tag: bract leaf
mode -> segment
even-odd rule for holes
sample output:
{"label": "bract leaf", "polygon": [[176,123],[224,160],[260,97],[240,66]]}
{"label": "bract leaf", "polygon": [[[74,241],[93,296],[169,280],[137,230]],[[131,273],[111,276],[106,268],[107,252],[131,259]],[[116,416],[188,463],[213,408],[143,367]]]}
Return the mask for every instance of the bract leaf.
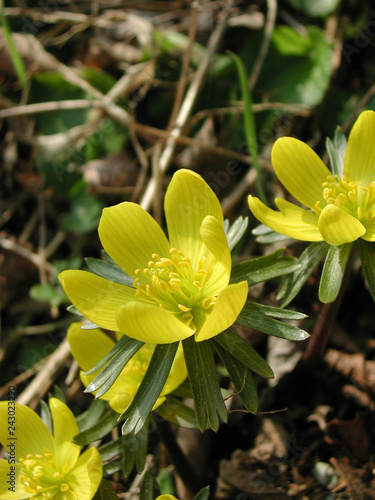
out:
{"label": "bract leaf", "polygon": [[228,352],[247,367],[256,373],[266,378],[273,378],[273,372],[268,364],[248,343],[232,330],[229,329],[224,332],[214,337],[214,341],[224,348]]}
{"label": "bract leaf", "polygon": [[247,303],[237,319],[236,323],[240,324],[240,325],[255,329],[263,333],[288,340],[297,341],[304,340],[309,337],[309,334],[303,330],[297,327],[277,320],[264,314],[262,310],[253,304]]}
{"label": "bract leaf", "polygon": [[224,222],[224,228],[225,232],[228,242],[229,249],[232,250],[240,240],[245,232],[247,228],[248,224],[248,217],[244,217],[240,216],[234,222],[230,227],[227,218]]}
{"label": "bract leaf", "polygon": [[319,298],[321,302],[326,303],[333,302],[337,297],[341,287],[346,267],[353,247],[353,243],[348,243],[340,246],[332,246],[330,247],[324,264],[321,276],[319,288]]}
{"label": "bract leaf", "polygon": [[104,479],[103,478],[96,493],[93,499],[94,500],[118,500],[118,497],[109,482]]}
{"label": "bract leaf", "polygon": [[94,258],[86,258],[85,261],[90,270],[96,274],[111,281],[133,287],[133,282],[134,280],[118,267],[118,266],[102,260]]}
{"label": "bract leaf", "polygon": [[340,126],[337,126],[334,135],[333,141],[327,137],[326,140],[326,147],[327,151],[330,161],[331,168],[333,175],[337,175],[341,178],[343,174],[345,154],[347,146],[347,140],[343,131]]}
{"label": "bract leaf", "polygon": [[123,437],[124,443],[122,457],[122,473],[126,479],[136,466],[137,473],[141,473],[145,465],[148,445],[149,421],[148,419],[146,423],[137,433],[132,432]]}
{"label": "bract leaf", "polygon": [[132,339],[128,338],[128,342],[124,345],[123,349],[117,351],[115,355],[110,360],[110,361],[101,371],[87,387],[84,392],[92,392],[97,391],[95,397],[98,398],[104,395],[108,391],[120,374],[125,366],[138,350],[142,347],[143,343]]}
{"label": "bract leaf", "polygon": [[116,425],[118,420],[118,413],[111,409],[103,418],[94,425],[85,431],[81,432],[74,437],[74,442],[80,446],[84,446],[89,444],[100,439],[105,436],[110,432],[111,432]]}
{"label": "bract leaf", "polygon": [[122,428],[122,434],[129,434],[131,431],[137,433],[144,426],[151,411],[164,386],[170,371],[179,343],[175,342],[170,344],[157,344],[146,372],[136,393],[130,404],[120,418],[122,420],[127,419]]}
{"label": "bract leaf", "polygon": [[237,392],[243,403],[246,409],[252,413],[256,413],[258,409],[258,396],[251,371],[222,347],[219,343],[215,343],[215,348],[217,351],[225,366]]}
{"label": "bract leaf", "polygon": [[169,395],[164,403],[159,407],[154,412],[162,418],[182,427],[186,428],[190,428],[199,429],[194,410],[190,408],[183,403],[179,400]]}
{"label": "bract leaf", "polygon": [[234,283],[246,280],[250,286],[260,282],[266,281],[296,271],[300,266],[297,261],[297,259],[291,256],[282,256],[284,249],[280,249],[266,256],[258,257],[248,261],[233,266],[230,283]]}
{"label": "bract leaf", "polygon": [[364,272],[368,283],[373,300],[375,301],[375,246],[373,242],[369,242],[362,239],[358,239],[356,243]]}
{"label": "bract leaf", "polygon": [[192,336],[182,341],[187,369],[195,406],[195,410],[198,424],[201,430],[207,429],[218,430],[220,423],[219,416],[225,423],[227,420],[227,411],[224,403],[216,373],[216,368],[210,344],[210,341],[196,342]]}
{"label": "bract leaf", "polygon": [[282,308],[288,305],[299,292],[316,267],[327,252],[329,248],[328,244],[324,242],[313,242],[304,250],[297,261],[301,267],[287,277],[276,299],[283,299],[283,300],[280,306]]}

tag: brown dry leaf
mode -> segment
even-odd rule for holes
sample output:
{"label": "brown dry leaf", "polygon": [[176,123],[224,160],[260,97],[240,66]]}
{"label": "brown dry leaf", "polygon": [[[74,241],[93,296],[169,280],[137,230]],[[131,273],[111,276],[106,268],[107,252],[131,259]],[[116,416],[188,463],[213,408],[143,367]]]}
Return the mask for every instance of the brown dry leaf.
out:
{"label": "brown dry leaf", "polygon": [[331,458],[330,461],[340,475],[340,480],[337,486],[331,491],[335,492],[340,490],[344,485],[346,488],[346,492],[351,499],[371,500],[375,500],[375,491],[374,482],[371,478],[371,470],[375,465],[370,463],[362,468],[354,468],[347,457],[342,457],[340,458]]}
{"label": "brown dry leaf", "polygon": [[369,459],[370,453],[370,443],[367,429],[365,427],[361,413],[357,413],[356,417],[351,420],[343,420],[335,419],[327,423],[327,431],[329,437],[339,441],[345,445],[353,457],[361,463],[365,462]]}
{"label": "brown dry leaf", "polygon": [[349,354],[339,351],[333,349],[329,349],[324,357],[325,361],[328,365],[344,375],[363,389],[370,392],[375,396],[375,361],[365,361],[363,354]]}
{"label": "brown dry leaf", "polygon": [[115,153],[112,153],[103,158],[90,161],[82,166],[84,180],[94,189],[99,189],[104,186],[113,188],[127,186],[133,186],[136,182],[138,172],[135,161],[124,151],[120,151]]}

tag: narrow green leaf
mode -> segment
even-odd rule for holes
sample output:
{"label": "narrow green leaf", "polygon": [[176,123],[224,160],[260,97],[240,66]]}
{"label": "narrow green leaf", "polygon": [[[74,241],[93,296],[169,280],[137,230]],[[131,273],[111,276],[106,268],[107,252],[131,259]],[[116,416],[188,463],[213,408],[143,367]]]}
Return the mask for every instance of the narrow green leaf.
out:
{"label": "narrow green leaf", "polygon": [[98,423],[108,409],[108,405],[107,401],[97,399],[93,399],[90,405],[86,411],[79,415],[76,419],[80,432],[82,432],[88,429]]}
{"label": "narrow green leaf", "polygon": [[99,447],[98,450],[100,452],[101,458],[103,463],[112,460],[117,457],[121,455],[124,447],[125,442],[125,438],[126,437],[122,436],[116,440],[105,444]]}
{"label": "narrow green leaf", "polygon": [[160,493],[159,488],[151,472],[150,472],[148,468],[145,472],[141,483],[140,490],[139,500],[154,500]]}
{"label": "narrow green leaf", "polygon": [[50,409],[48,404],[43,400],[40,401],[41,409],[41,418],[43,422],[50,431],[51,433],[53,432],[52,417]]}
{"label": "narrow green leaf", "polygon": [[127,434],[131,432],[137,433],[144,425],[153,407],[163,388],[169,374],[179,343],[179,341],[171,344],[158,344],[156,347],[147,370],[135,395],[129,406],[121,416],[121,420],[127,419],[122,428],[122,433]]}
{"label": "narrow green leaf", "polygon": [[108,363],[87,387],[84,392],[89,393],[97,390],[95,397],[98,398],[105,394],[108,391],[120,374],[125,366],[129,361],[143,345],[143,343],[133,339],[128,338],[128,341],[121,350],[118,350]]}
{"label": "narrow green leaf", "polygon": [[374,242],[369,242],[362,239],[357,239],[357,247],[364,271],[369,287],[373,299],[375,302],[375,246]]}
{"label": "narrow green leaf", "polygon": [[326,147],[330,162],[332,173],[337,176],[342,177],[344,168],[344,161],[347,145],[347,141],[345,135],[340,126],[337,126],[334,135],[333,141],[327,137],[326,140]]}
{"label": "narrow green leaf", "polygon": [[193,499],[194,500],[208,500],[210,492],[210,488],[211,487],[207,486],[203,488],[202,488]]}
{"label": "narrow green leaf", "polygon": [[313,242],[302,253],[297,262],[302,266],[287,277],[278,295],[277,299],[283,299],[282,303],[279,307],[283,308],[289,304],[299,292],[305,283],[329,249],[329,245],[324,242]]}
{"label": "narrow green leaf", "polygon": [[119,417],[118,413],[111,409],[102,419],[93,426],[86,430],[80,433],[74,437],[74,442],[80,446],[84,446],[89,444],[102,438],[112,431],[116,425]]}
{"label": "narrow green leaf", "polygon": [[266,378],[273,378],[274,374],[271,368],[268,364],[248,343],[232,330],[230,329],[214,337],[214,341],[222,347],[235,358],[241,362],[246,367],[258,374]]}
{"label": "narrow green leaf", "polygon": [[121,471],[121,457],[119,457],[107,463],[103,464],[103,474],[109,476],[117,472]]}
{"label": "narrow green leaf", "polygon": [[103,478],[96,493],[93,499],[94,500],[118,500],[118,497],[109,482],[104,479]]}
{"label": "narrow green leaf", "polygon": [[247,303],[246,306],[249,311],[257,311],[265,316],[270,317],[275,319],[292,320],[299,320],[304,319],[308,316],[306,314],[291,310],[281,309],[281,308],[255,303]]}
{"label": "narrow green leaf", "polygon": [[116,265],[109,263],[99,259],[93,258],[85,258],[85,261],[90,270],[95,274],[114,282],[126,285],[132,287],[134,280],[123,271]]}
{"label": "narrow green leaf", "polygon": [[209,341],[196,342],[193,336],[182,341],[187,368],[194,401],[197,420],[199,426],[201,430],[207,429],[218,430],[220,423],[219,416],[225,423],[227,420],[227,412],[221,392],[216,372],[215,362]]}
{"label": "narrow green leaf", "polygon": [[300,264],[298,264],[297,259],[291,256],[282,256],[284,249],[280,249],[266,256],[258,257],[248,261],[233,266],[231,274],[231,283],[236,283],[245,280],[248,282],[249,286],[281,276],[291,273],[300,268]]}
{"label": "narrow green leaf", "polygon": [[253,164],[257,172],[256,185],[259,198],[265,203],[267,202],[261,179],[261,173],[259,161],[256,126],[252,98],[248,83],[248,78],[245,67],[241,59],[235,53],[230,53],[230,54],[234,61],[236,66],[241,92],[244,103],[244,131],[247,144],[249,150],[253,161]]}
{"label": "narrow green leaf", "polygon": [[183,403],[179,400],[169,395],[164,403],[159,407],[154,412],[162,418],[182,427],[195,429],[199,428],[196,418],[194,410],[190,408]]}
{"label": "narrow green leaf", "polygon": [[288,240],[291,238],[281,234],[274,231],[268,227],[263,224],[260,224],[251,231],[252,234],[256,236],[256,240],[258,243],[267,244]]}
{"label": "narrow green leaf", "polygon": [[145,424],[138,433],[132,432],[124,436],[123,437],[124,441],[122,457],[122,474],[127,478],[133,470],[135,465],[137,473],[141,473],[144,468],[146,460],[148,446],[149,426],[149,418]]}
{"label": "narrow green leaf", "polygon": [[322,303],[331,303],[336,299],[339,293],[347,264],[352,251],[353,243],[349,243],[339,246],[331,246],[326,257],[323,268],[319,286],[319,298]]}
{"label": "narrow green leaf", "polygon": [[266,334],[292,341],[299,341],[304,340],[309,337],[309,334],[305,331],[297,327],[277,320],[264,314],[260,308],[255,307],[250,303],[246,303],[244,307],[236,321],[239,325],[254,329]]}
{"label": "narrow green leaf", "polygon": [[230,227],[227,218],[224,222],[224,226],[229,248],[232,250],[240,240],[245,232],[247,228],[248,224],[248,217],[242,218],[244,217],[240,216],[235,221]]}
{"label": "narrow green leaf", "polygon": [[251,371],[222,347],[219,343],[215,343],[215,348],[217,351],[225,366],[237,392],[247,410],[253,413],[256,413],[258,409],[258,396]]}
{"label": "narrow green leaf", "polygon": [[19,82],[22,87],[26,87],[28,84],[28,80],[23,61],[19,53],[13,40],[11,31],[8,24],[6,17],[4,13],[4,5],[3,0],[0,0],[0,23],[3,29],[6,43],[8,51],[12,61],[14,70],[15,70]]}
{"label": "narrow green leaf", "polygon": [[[89,370],[83,373],[86,375],[90,375],[100,370],[104,366],[120,351],[127,348],[132,348],[135,342],[140,342],[130,338],[125,335],[124,334],[111,350],[99,363]],[[141,342],[140,348],[143,344]]]}

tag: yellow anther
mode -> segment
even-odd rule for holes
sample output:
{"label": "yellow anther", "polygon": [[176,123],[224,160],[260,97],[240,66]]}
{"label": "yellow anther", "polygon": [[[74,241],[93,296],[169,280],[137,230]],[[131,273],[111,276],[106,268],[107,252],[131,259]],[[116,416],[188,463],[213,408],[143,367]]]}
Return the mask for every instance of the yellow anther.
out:
{"label": "yellow anther", "polygon": [[357,214],[358,218],[361,218],[362,216],[362,211],[361,207],[357,207]]}
{"label": "yellow anther", "polygon": [[185,306],[182,304],[178,304],[178,307],[181,311],[185,312],[187,312],[192,309]]}
{"label": "yellow anther", "polygon": [[66,491],[70,489],[69,488],[68,484],[64,483],[63,482],[60,486],[60,490],[62,491]]}
{"label": "yellow anther", "polygon": [[189,267],[189,263],[185,261],[182,261],[178,263],[178,266],[181,267]]}
{"label": "yellow anther", "polygon": [[350,190],[352,191],[348,191],[348,197],[351,202],[355,202],[357,201],[357,197],[354,191]]}
{"label": "yellow anther", "polygon": [[155,262],[153,261],[149,261],[148,263],[148,267],[151,268],[155,266]]}
{"label": "yellow anther", "polygon": [[151,257],[154,259],[159,260],[160,258],[158,254],[154,253]]}
{"label": "yellow anther", "polygon": [[193,286],[194,284],[197,288],[201,289],[202,288],[202,284],[198,281],[197,280],[193,282]]}

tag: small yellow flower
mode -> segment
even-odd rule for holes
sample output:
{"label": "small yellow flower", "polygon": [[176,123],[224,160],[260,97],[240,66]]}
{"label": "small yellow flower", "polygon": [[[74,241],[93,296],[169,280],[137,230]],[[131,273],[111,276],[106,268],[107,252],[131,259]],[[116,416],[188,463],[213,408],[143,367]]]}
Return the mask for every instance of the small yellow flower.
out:
{"label": "small yellow flower", "polygon": [[[51,398],[49,402],[53,423],[53,435],[35,412],[29,407],[16,403],[10,407],[6,401],[0,402],[0,441],[10,454],[7,460],[0,460],[0,499],[71,500],[91,500],[98,488],[102,477],[102,464],[100,455],[96,448],[90,447],[80,456],[80,447],[72,442],[73,437],[79,433],[78,427],[71,411],[65,404],[55,398]],[[10,409],[15,410],[14,427],[8,427]],[[14,433],[11,437],[10,430]]]}
{"label": "small yellow flower", "polygon": [[165,212],[169,239],[151,216],[137,204],[126,202],[104,209],[99,226],[99,236],[105,250],[123,271],[134,279],[133,287],[113,282],[85,271],[68,270],[59,275],[60,281],[66,293],[78,311],[95,324],[106,329],[123,332],[128,336],[143,342],[161,344],[175,342],[194,335],[196,341],[206,340],[222,332],[234,323],[246,300],[248,287],[246,281],[229,285],[231,266],[231,256],[223,226],[223,216],[219,201],[212,190],[198,174],[187,170],[180,170],[173,176],[165,196]]}
{"label": "small yellow flower", "polygon": [[[83,383],[86,387],[95,377],[97,373],[90,375],[84,375],[83,372],[91,369],[114,347],[115,342],[100,329],[86,330],[81,329],[81,323],[74,323],[69,327],[67,337],[69,342],[72,354],[83,371],[81,371],[80,376]],[[131,359],[127,364],[111,387],[104,395],[99,398],[108,401],[113,410],[119,413],[123,413],[133,398],[141,382],[148,367],[155,345],[149,344],[145,344],[141,348]],[[180,344],[178,349],[168,378],[153,408],[154,410],[165,401],[167,395],[175,390],[187,377],[187,372],[182,348]]]}
{"label": "small yellow flower", "polygon": [[286,189],[300,202],[311,209],[311,212],[277,197],[275,202],[281,212],[270,209],[257,198],[249,196],[249,206],[255,217],[268,227],[289,237],[311,242],[325,240],[328,244],[336,246],[352,242],[360,238],[370,242],[375,241],[375,111],[365,111],[359,117],[353,127],[349,137],[345,158],[342,178],[333,175],[310,147],[295,138],[287,137],[277,140],[272,150],[272,162],[277,176]]}

